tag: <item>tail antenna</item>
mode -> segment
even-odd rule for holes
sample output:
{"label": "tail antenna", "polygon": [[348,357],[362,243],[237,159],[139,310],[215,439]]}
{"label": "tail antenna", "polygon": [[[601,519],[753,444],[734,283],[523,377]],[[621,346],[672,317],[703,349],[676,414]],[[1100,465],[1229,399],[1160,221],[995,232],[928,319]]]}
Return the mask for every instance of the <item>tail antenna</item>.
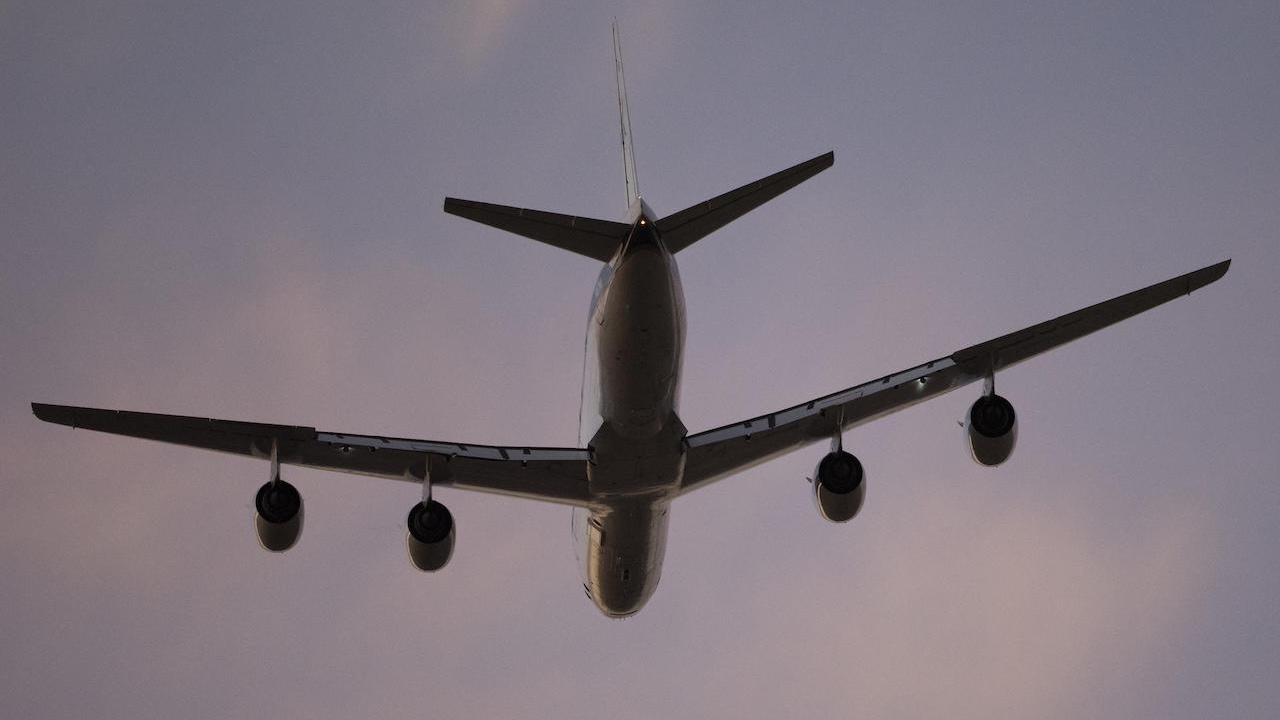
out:
{"label": "tail antenna", "polygon": [[639,192],[635,161],[633,153],[633,145],[622,57],[619,27],[615,16],[612,27],[618,94],[621,134],[628,207],[639,196]]}

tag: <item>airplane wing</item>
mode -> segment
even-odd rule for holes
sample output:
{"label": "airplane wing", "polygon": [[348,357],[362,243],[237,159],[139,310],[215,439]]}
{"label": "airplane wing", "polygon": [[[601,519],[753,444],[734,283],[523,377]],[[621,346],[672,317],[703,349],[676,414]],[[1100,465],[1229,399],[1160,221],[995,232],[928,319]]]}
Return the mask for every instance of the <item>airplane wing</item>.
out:
{"label": "airplane wing", "polygon": [[955,352],[951,355],[789,408],[686,437],[687,455],[682,494],[810,443],[831,438],[837,428],[847,429],[987,377],[988,373],[1006,368],[1215,282],[1227,272],[1231,260],[1225,261]]}
{"label": "airplane wing", "polygon": [[428,474],[433,487],[454,487],[573,505],[587,505],[587,465],[590,459],[589,450],[487,446],[326,432],[310,427],[280,425],[34,403],[31,408],[38,419],[62,425],[259,458],[269,459],[275,442],[280,463],[421,483]]}

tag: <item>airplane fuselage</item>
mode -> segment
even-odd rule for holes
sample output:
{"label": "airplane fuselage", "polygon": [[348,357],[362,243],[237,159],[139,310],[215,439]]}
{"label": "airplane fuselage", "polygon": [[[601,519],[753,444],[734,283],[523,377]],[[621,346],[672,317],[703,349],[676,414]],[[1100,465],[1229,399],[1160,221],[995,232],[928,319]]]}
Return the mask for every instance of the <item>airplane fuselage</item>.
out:
{"label": "airplane fuselage", "polygon": [[651,213],[642,201],[636,201],[627,216],[633,228],[630,237],[602,270],[594,292],[587,332],[580,427],[581,443],[592,450],[593,459],[588,472],[592,505],[574,510],[573,525],[585,590],[605,615],[620,617],[638,612],[657,587],[664,555],[670,502],[678,492],[683,472],[685,428],[676,415],[685,331],[684,299],[675,260],[656,233]]}

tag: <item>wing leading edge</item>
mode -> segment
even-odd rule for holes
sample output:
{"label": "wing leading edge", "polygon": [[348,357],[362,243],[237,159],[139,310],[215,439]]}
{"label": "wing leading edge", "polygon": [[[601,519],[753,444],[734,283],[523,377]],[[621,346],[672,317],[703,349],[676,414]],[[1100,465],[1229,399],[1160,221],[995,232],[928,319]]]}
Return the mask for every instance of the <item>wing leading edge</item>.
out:
{"label": "wing leading edge", "polygon": [[990,372],[1006,368],[1203,287],[1221,278],[1229,269],[1230,259],[952,353],[948,356],[776,412],[688,436],[686,467],[681,492],[686,492],[808,444],[830,438],[837,428],[847,429],[982,379]]}
{"label": "wing leading edge", "polygon": [[489,446],[325,432],[312,427],[280,425],[33,403],[32,410],[40,420],[68,426],[269,460],[273,443],[277,446],[280,463],[422,483],[428,474],[432,485],[482,491],[572,505],[587,505],[587,465],[591,458],[588,450]]}

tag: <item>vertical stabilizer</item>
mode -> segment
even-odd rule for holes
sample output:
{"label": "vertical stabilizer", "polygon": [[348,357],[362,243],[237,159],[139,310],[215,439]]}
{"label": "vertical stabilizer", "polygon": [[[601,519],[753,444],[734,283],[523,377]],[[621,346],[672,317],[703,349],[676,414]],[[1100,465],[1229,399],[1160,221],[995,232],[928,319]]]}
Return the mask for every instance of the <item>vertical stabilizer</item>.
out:
{"label": "vertical stabilizer", "polygon": [[627,199],[628,206],[640,196],[636,171],[626,89],[618,24],[616,17],[612,25],[620,121]]}

